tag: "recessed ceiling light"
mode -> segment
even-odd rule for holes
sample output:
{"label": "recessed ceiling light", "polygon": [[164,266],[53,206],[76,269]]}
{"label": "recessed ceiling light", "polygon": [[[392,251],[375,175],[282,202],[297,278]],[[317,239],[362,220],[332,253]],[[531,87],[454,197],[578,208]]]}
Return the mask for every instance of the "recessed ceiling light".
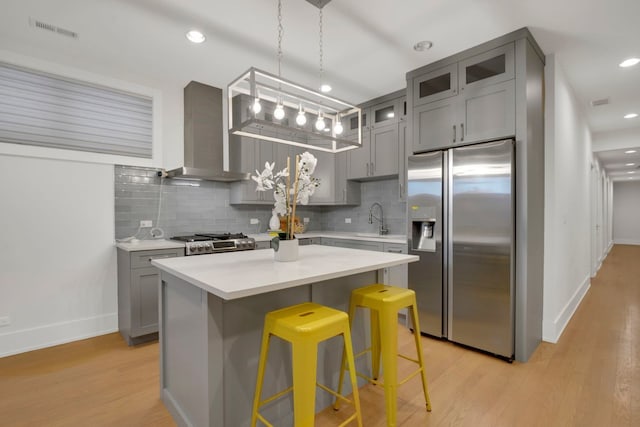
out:
{"label": "recessed ceiling light", "polygon": [[636,113],[629,113],[624,116],[625,119],[630,119],[638,117],[638,114]]}
{"label": "recessed ceiling light", "polygon": [[629,171],[626,173],[630,174],[634,174],[636,172],[634,171]]}
{"label": "recessed ceiling light", "polygon": [[629,150],[625,151],[625,154],[631,154],[636,153],[636,150]]}
{"label": "recessed ceiling light", "polygon": [[201,32],[197,30],[191,30],[186,33],[186,38],[190,41],[197,44],[202,43],[206,40],[206,39],[205,35]]}
{"label": "recessed ceiling light", "polygon": [[638,58],[629,58],[620,63],[619,66],[624,68],[633,66],[639,63],[640,63],[640,59]]}
{"label": "recessed ceiling light", "polygon": [[628,163],[624,166],[633,166],[636,164],[634,163]]}
{"label": "recessed ceiling light", "polygon": [[326,84],[322,84],[320,87],[321,92],[326,93],[330,92],[332,89],[332,87],[330,85]]}
{"label": "recessed ceiling light", "polygon": [[423,51],[428,50],[433,46],[433,42],[425,40],[423,41],[417,42],[413,47],[414,50],[419,52]]}

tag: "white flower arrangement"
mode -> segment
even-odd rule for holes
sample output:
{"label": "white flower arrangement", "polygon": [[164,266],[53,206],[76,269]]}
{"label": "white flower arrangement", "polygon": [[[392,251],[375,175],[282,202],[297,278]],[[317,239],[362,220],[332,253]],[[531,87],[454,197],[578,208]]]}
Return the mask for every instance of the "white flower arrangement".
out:
{"label": "white flower arrangement", "polygon": [[297,203],[304,205],[308,204],[310,196],[314,194],[315,190],[320,184],[319,179],[312,177],[316,167],[317,161],[316,157],[305,151],[302,155],[296,155],[295,163],[296,169],[293,184],[291,181],[290,172],[290,158],[287,158],[287,167],[274,175],[275,162],[271,163],[265,162],[265,168],[262,172],[256,171],[256,176],[250,177],[257,183],[256,191],[263,191],[274,190],[274,212],[281,216],[287,216],[287,230],[281,230],[284,235],[280,238],[288,240],[294,238],[294,224],[295,212]]}

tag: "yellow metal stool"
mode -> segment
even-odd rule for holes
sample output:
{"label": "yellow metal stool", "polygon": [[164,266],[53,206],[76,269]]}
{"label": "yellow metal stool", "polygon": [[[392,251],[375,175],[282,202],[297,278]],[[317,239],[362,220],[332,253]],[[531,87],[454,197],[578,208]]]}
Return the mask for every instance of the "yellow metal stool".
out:
{"label": "yellow metal stool", "polygon": [[[355,359],[371,351],[372,358],[372,378],[360,373],[356,374],[374,384],[384,386],[387,426],[391,427],[396,426],[397,410],[397,387],[405,383],[416,375],[421,373],[421,377],[427,412],[431,411],[431,407],[422,352],[415,292],[412,290],[379,284],[375,284],[352,291],[350,301],[349,316],[352,324],[357,307],[370,308],[371,347],[355,355]],[[398,353],[397,334],[398,325],[397,316],[398,310],[409,307],[414,331],[414,335],[417,354],[417,360]],[[397,364],[397,357],[401,357],[419,365],[418,369],[402,381],[398,381]],[[352,369],[345,365],[344,356],[339,381],[338,393],[341,392],[345,369]],[[384,374],[384,384],[378,381],[381,355]],[[339,409],[339,401],[335,400],[334,409]]]}
{"label": "yellow metal stool", "polygon": [[[330,393],[338,399],[354,405],[356,412],[340,426],[344,426],[355,420],[362,427],[362,421],[348,316],[344,312],[313,303],[304,303],[297,305],[266,313],[262,340],[255,394],[253,404],[251,426],[255,427],[258,419],[268,426],[272,426],[259,412],[260,407],[293,391],[294,423],[296,427],[314,426],[315,408],[315,387],[317,386]],[[344,353],[350,373],[350,377],[353,388],[353,398],[350,400],[316,381],[317,360],[317,347],[320,342],[342,334],[344,341]],[[271,335],[292,343],[293,386],[261,401],[261,394]]]}

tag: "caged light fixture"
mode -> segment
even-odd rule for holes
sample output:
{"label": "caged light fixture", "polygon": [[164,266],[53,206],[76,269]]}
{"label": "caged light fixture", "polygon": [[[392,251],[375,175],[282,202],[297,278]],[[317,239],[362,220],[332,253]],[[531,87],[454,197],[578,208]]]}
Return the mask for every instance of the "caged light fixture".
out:
{"label": "caged light fixture", "polygon": [[[285,79],[281,77],[282,48],[282,0],[278,0],[278,40],[277,51],[278,71],[277,75],[252,67],[228,85],[229,130],[230,134],[249,137],[262,140],[302,147],[307,149],[335,153],[341,152],[361,147],[362,141],[361,125],[362,113],[360,108],[352,104]],[[322,9],[328,0],[314,2],[308,1],[319,9],[320,47],[320,81],[323,77],[322,18]],[[354,132],[344,135],[343,121],[349,123]]]}

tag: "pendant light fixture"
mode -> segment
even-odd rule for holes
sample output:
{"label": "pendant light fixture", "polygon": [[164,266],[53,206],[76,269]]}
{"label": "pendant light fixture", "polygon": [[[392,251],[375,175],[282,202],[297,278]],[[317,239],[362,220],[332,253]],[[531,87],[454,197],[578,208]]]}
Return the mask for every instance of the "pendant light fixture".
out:
{"label": "pendant light fixture", "polygon": [[[323,8],[329,0],[307,0],[319,9],[319,33],[320,81],[322,88],[317,91],[285,79],[281,77],[283,28],[282,21],[282,0],[277,0],[278,29],[277,60],[278,75],[275,75],[252,67],[228,85],[229,133],[272,142],[288,144],[314,150],[335,153],[362,147],[361,125],[362,115],[361,109],[354,105],[325,94],[323,78]],[[347,138],[343,134],[342,119],[348,119],[354,131]]]}

